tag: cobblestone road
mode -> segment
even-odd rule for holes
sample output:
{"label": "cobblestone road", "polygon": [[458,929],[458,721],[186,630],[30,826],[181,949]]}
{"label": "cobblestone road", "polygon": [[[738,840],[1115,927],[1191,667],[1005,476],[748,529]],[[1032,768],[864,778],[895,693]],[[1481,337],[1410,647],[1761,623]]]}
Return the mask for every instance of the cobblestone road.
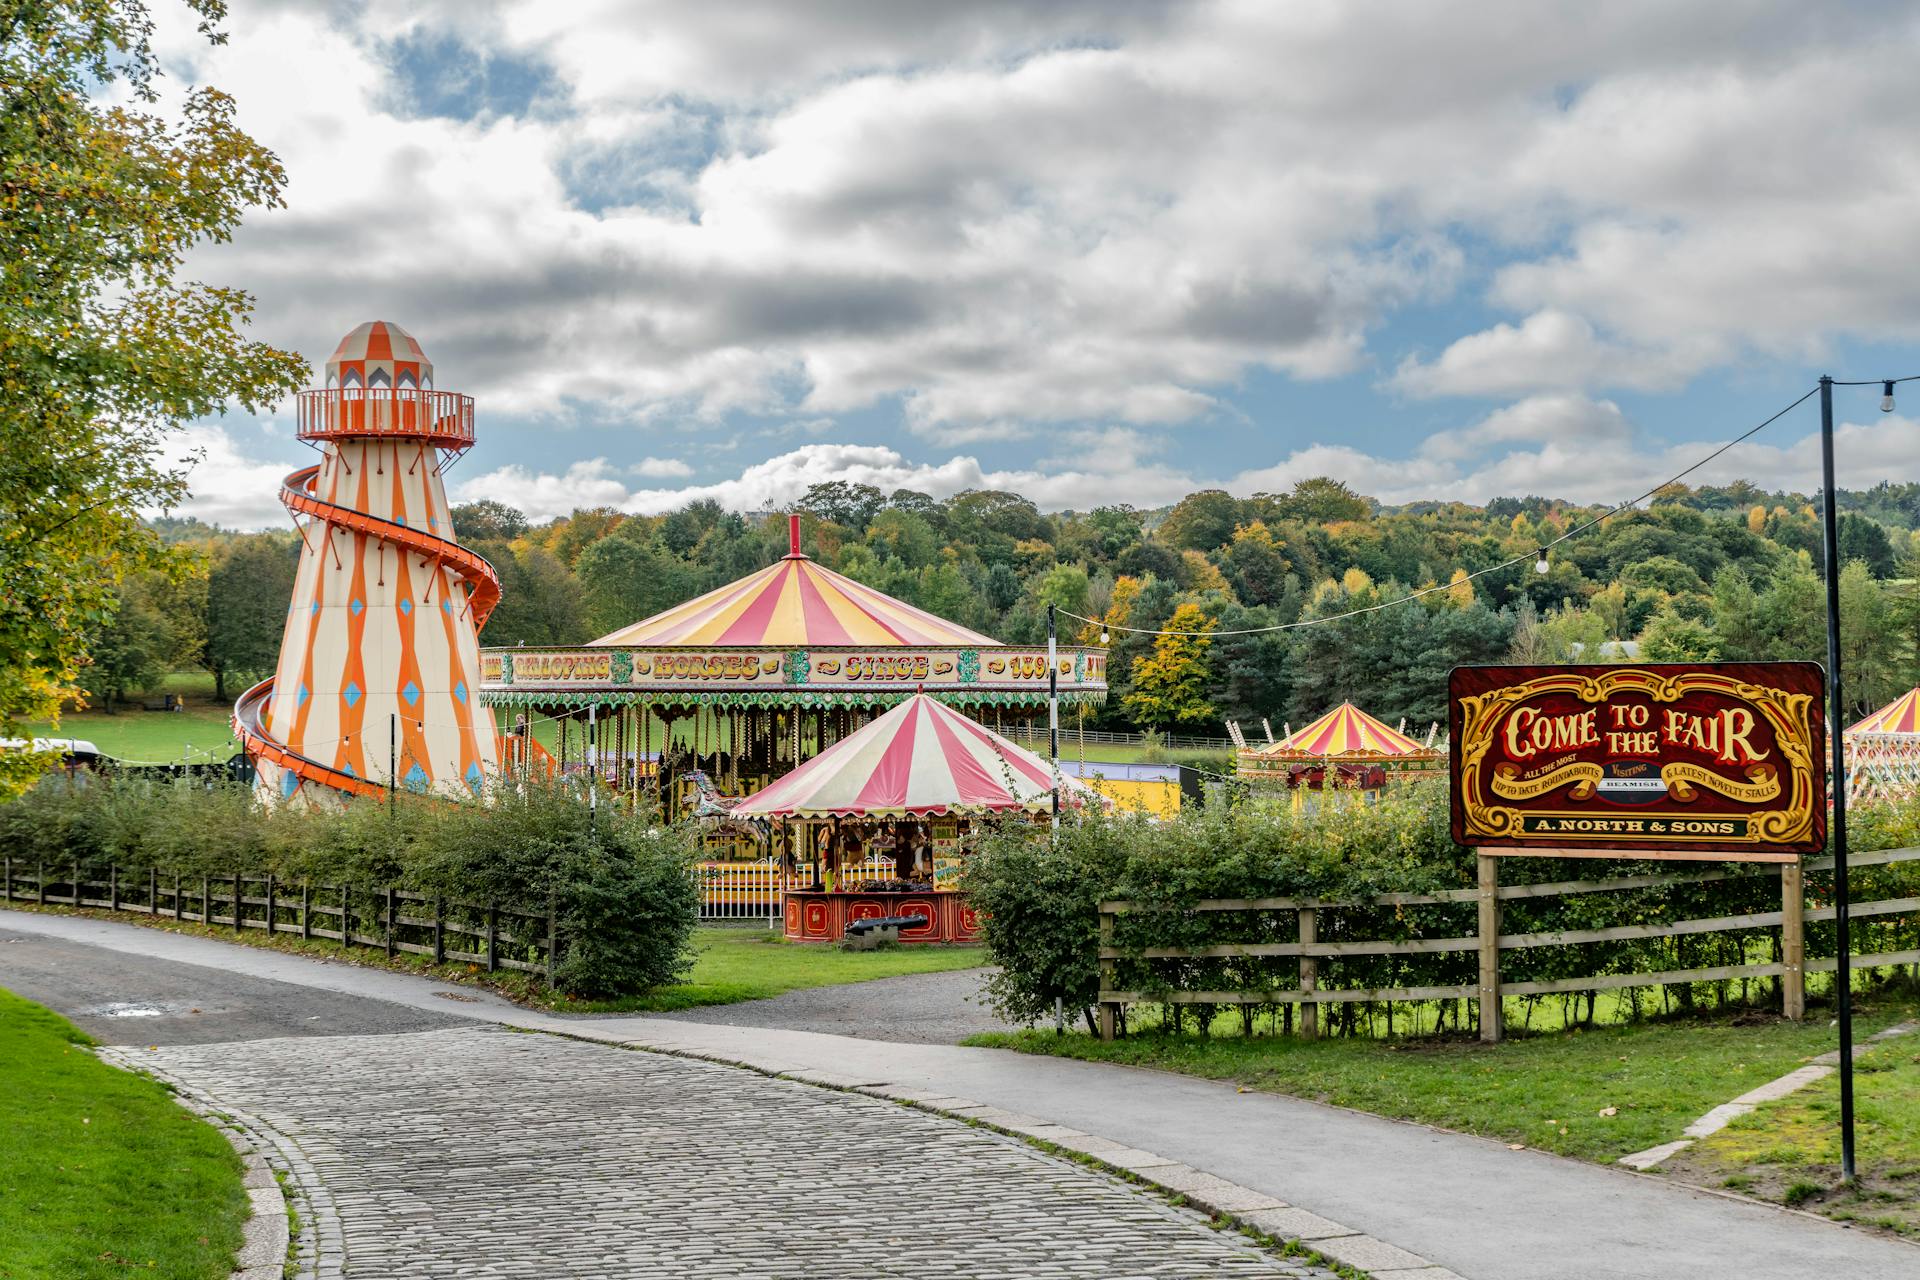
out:
{"label": "cobblestone road", "polygon": [[894,1104],[689,1060],[488,1027],[418,1033],[162,1046],[138,1058],[293,1139],[330,1195],[344,1246],[344,1273],[331,1250],[321,1271],[365,1280],[468,1276],[582,1277],[1037,1277],[1271,1277],[1327,1274],[1267,1256],[1144,1193],[1011,1140]]}

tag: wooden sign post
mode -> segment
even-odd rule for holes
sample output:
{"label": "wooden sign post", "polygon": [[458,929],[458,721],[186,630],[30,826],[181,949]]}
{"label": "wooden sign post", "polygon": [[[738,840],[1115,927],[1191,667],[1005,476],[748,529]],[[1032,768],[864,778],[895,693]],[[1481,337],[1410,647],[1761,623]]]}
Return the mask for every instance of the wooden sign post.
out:
{"label": "wooden sign post", "polygon": [[[1551,667],[1456,667],[1449,678],[1451,817],[1454,842],[1479,851],[1481,1039],[1492,1042],[1501,1037],[1497,859],[1503,856],[1578,857],[1777,863],[1782,866],[1783,950],[1790,977],[1799,977],[1803,957],[1800,858],[1825,848],[1827,816],[1823,671],[1814,663],[1721,663]],[[1804,993],[1788,982],[1788,1017],[1803,1012]]]}

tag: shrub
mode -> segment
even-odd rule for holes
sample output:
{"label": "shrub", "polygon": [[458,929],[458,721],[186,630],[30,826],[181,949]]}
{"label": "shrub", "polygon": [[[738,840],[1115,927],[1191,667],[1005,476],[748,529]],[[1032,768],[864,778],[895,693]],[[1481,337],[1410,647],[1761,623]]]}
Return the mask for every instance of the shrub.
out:
{"label": "shrub", "polygon": [[[1145,958],[1146,949],[1298,940],[1299,911],[1287,909],[1200,913],[1193,904],[1208,898],[1290,898],[1354,904],[1319,910],[1316,935],[1323,942],[1471,937],[1478,931],[1476,902],[1377,904],[1370,900],[1384,894],[1426,895],[1475,885],[1475,854],[1451,843],[1444,781],[1396,786],[1377,799],[1294,810],[1285,796],[1256,795],[1235,803],[1186,808],[1172,821],[1098,814],[1063,823],[1057,834],[1026,824],[1004,825],[985,838],[967,870],[965,886],[984,917],[983,938],[1000,970],[987,987],[1001,1015],[1030,1024],[1051,1016],[1054,998],[1084,1011],[1098,999],[1098,902],[1128,899],[1134,908],[1114,921],[1115,986],[1152,995],[1179,990],[1282,990],[1298,986],[1297,957]],[[1725,877],[1704,882],[1507,900],[1501,905],[1504,934],[1595,928],[1779,911],[1780,880],[1772,867],[1730,867]],[[1501,970],[1509,982],[1713,967],[1754,961],[1778,945],[1777,929],[1755,928],[1709,934],[1521,948],[1504,953]],[[1323,988],[1466,987],[1477,982],[1477,956],[1470,950],[1392,956],[1360,955],[1321,959],[1318,980]],[[1505,857],[1499,866],[1503,884],[1702,873],[1711,867],[1634,859],[1580,862]],[[1850,837],[1855,851],[1920,844],[1920,801],[1861,810]],[[1856,901],[1920,896],[1920,863],[1856,866],[1850,879]],[[1854,923],[1856,952],[1895,952],[1914,945],[1909,916],[1858,917]],[[1726,998],[1738,980],[1671,988],[1683,1006],[1699,994]],[[1808,922],[1809,954],[1833,954],[1832,924]],[[1832,900],[1832,873],[1807,873],[1808,906]],[[1347,1004],[1326,1015],[1350,1028],[1357,1012]]]}
{"label": "shrub", "polygon": [[685,976],[698,904],[693,867],[698,842],[689,824],[663,825],[654,811],[607,803],[594,814],[570,783],[495,788],[482,804],[461,804],[405,794],[383,801],[351,801],[336,811],[261,806],[249,787],[223,782],[98,778],[72,780],[55,774],[0,809],[0,839],[18,864],[117,866],[125,877],[151,869],[188,878],[270,874],[282,880],[408,890],[463,904],[489,904],[557,917],[556,985],[583,994],[623,994],[662,985]]}

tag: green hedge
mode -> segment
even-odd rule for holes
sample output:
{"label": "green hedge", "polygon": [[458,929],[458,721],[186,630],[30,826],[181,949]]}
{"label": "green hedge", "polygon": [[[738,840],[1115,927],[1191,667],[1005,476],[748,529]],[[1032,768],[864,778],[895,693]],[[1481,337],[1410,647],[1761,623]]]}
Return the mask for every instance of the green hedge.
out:
{"label": "green hedge", "polygon": [[697,919],[696,834],[687,824],[661,824],[653,813],[604,802],[594,815],[572,785],[560,783],[498,788],[481,803],[451,803],[402,793],[386,803],[354,801],[338,812],[259,805],[249,787],[222,782],[85,779],[77,784],[55,775],[0,809],[0,846],[20,865],[119,867],[124,877],[153,870],[189,877],[271,874],[285,882],[390,887],[471,903],[557,914],[559,987],[578,994],[613,995],[650,989],[682,978],[691,967],[691,935]]}
{"label": "green hedge", "polygon": [[[1284,800],[1265,798],[1185,810],[1163,823],[1138,814],[1098,815],[1062,825],[1056,838],[1021,824],[993,831],[968,867],[965,885],[984,917],[984,937],[1000,970],[988,988],[1003,1016],[1029,1023],[1052,1017],[1056,996],[1071,1010],[1089,1011],[1099,990],[1097,902],[1106,899],[1132,900],[1143,908],[1115,920],[1115,945],[1134,956],[1117,962],[1117,986],[1137,991],[1290,989],[1298,986],[1298,960],[1291,957],[1176,960],[1138,958],[1144,948],[1298,940],[1296,911],[1196,912],[1190,906],[1202,898],[1308,897],[1340,901],[1468,888],[1476,883],[1475,856],[1450,840],[1444,781],[1394,788],[1377,803],[1351,803],[1296,812]],[[1779,910],[1779,879],[1772,867],[1728,865],[1738,874],[1727,881],[1504,901],[1504,934],[1610,927]],[[1521,949],[1502,953],[1503,979],[1514,982],[1729,965],[1777,956],[1777,928],[1689,936]],[[1316,936],[1325,942],[1474,936],[1478,906],[1470,902],[1416,906],[1353,906],[1319,911]],[[1364,988],[1476,984],[1477,955],[1468,951],[1427,955],[1327,958],[1320,965],[1321,987]],[[1713,864],[1514,858],[1500,862],[1503,885],[1703,871]],[[1857,851],[1920,844],[1920,803],[1855,812],[1850,844]],[[1920,895],[1920,863],[1855,869],[1850,880],[1855,901]],[[1920,921],[1908,915],[1854,920],[1857,954],[1920,947]],[[1751,994],[1751,984],[1706,983],[1672,988],[1679,1003]],[[1835,950],[1831,924],[1808,924],[1808,955],[1831,956]],[[1832,874],[1810,872],[1805,881],[1809,907],[1832,900]],[[1340,1004],[1324,1016],[1351,1030],[1366,1011]],[[1461,1025],[1472,1012],[1461,1002],[1439,1011]]]}

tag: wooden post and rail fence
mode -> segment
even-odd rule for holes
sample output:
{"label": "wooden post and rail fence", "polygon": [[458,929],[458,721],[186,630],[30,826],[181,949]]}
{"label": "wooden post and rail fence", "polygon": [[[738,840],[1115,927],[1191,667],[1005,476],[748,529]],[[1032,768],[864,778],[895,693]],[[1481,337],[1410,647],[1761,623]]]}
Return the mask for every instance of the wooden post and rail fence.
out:
{"label": "wooden post and rail fence", "polygon": [[[1119,945],[1118,926],[1123,917],[1162,909],[1119,899],[1099,903],[1099,1028],[1102,1039],[1114,1039],[1127,1004],[1300,1006],[1300,1033],[1317,1035],[1320,1004],[1477,1000],[1480,1039],[1495,1043],[1502,1038],[1504,998],[1752,978],[1778,977],[1784,1016],[1798,1020],[1805,1014],[1805,973],[1834,971],[1837,959],[1806,957],[1806,924],[1834,920],[1833,906],[1805,908],[1804,874],[1832,870],[1832,857],[1779,864],[1780,910],[1658,923],[1510,934],[1501,932],[1501,904],[1508,901],[1698,884],[1757,875],[1740,869],[1503,886],[1498,883],[1498,856],[1481,854],[1476,887],[1428,894],[1391,893],[1349,902],[1297,897],[1203,899],[1176,909],[1193,913],[1294,913],[1298,941],[1221,943],[1191,947]],[[1509,982],[1502,980],[1501,953],[1541,947],[1667,938],[1778,927],[1780,959],[1700,968],[1604,973],[1564,979]],[[1255,990],[1116,989],[1121,962],[1214,960],[1256,957],[1298,959],[1298,985]],[[1400,908],[1476,903],[1478,925],[1473,936],[1323,942],[1325,917],[1344,908]],[[1327,986],[1321,961],[1352,957],[1427,955],[1474,952],[1478,959],[1478,982],[1443,985],[1369,988]],[[1920,896],[1853,902],[1849,913],[1855,919],[1920,914]],[[1920,861],[1920,847],[1851,854],[1852,870]],[[1920,948],[1854,956],[1857,969],[1920,963]]]}
{"label": "wooden post and rail fence", "polygon": [[72,863],[51,868],[39,863],[30,870],[9,857],[0,865],[1,901],[132,912],[175,921],[336,941],[344,948],[359,947],[423,956],[436,963],[470,963],[491,972],[503,969],[535,974],[553,987],[557,955],[555,909],[536,912],[490,903],[465,903],[389,887],[288,883],[270,875],[182,876],[149,868],[126,876],[116,865],[103,869]]}

